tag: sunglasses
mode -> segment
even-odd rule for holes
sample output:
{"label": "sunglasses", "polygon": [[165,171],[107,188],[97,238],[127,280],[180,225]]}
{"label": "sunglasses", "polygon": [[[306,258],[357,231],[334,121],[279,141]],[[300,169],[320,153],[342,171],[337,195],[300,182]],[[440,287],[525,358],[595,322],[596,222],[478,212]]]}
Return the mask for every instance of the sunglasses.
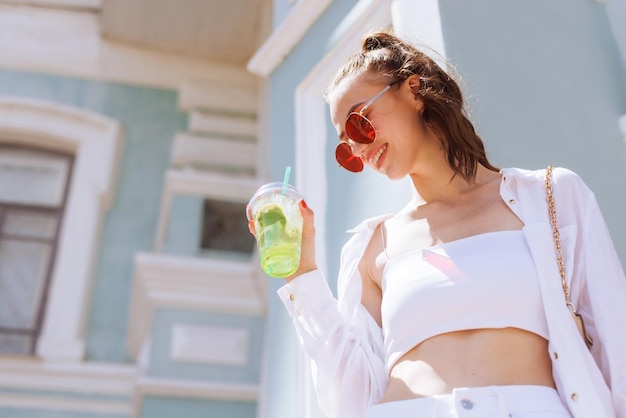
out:
{"label": "sunglasses", "polygon": [[[363,114],[375,101],[391,88],[391,85],[387,85],[384,89],[377,94],[371,99],[357,112],[351,112],[348,116],[345,123],[345,133],[349,140],[361,144],[370,144],[374,142],[376,138],[376,131],[371,121],[366,118]],[[353,154],[351,145],[347,141],[342,141],[337,147],[335,153],[336,159],[340,166],[352,172],[362,172],[364,165],[361,158]]]}

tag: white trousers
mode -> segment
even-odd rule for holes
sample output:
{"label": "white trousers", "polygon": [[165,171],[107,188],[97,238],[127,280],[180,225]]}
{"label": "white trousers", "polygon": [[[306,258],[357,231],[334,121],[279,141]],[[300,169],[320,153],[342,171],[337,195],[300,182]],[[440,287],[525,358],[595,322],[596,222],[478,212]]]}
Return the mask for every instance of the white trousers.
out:
{"label": "white trousers", "polygon": [[453,390],[452,394],[440,395],[430,397],[384,403],[370,407],[365,418],[533,418],[571,418],[570,414],[561,401],[556,390],[544,386],[522,385],[497,386],[466,388],[458,388]]}

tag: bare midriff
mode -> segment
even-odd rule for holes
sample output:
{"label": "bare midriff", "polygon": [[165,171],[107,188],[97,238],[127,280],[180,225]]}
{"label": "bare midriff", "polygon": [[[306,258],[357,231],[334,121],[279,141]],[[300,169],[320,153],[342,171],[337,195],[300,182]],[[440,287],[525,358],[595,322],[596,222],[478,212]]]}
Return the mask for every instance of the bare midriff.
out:
{"label": "bare midriff", "polygon": [[420,343],[399,359],[391,369],[389,386],[380,403],[451,393],[454,388],[500,385],[537,385],[555,387],[552,375],[552,369],[547,340],[536,334],[516,328],[482,329],[451,332],[432,337]]}

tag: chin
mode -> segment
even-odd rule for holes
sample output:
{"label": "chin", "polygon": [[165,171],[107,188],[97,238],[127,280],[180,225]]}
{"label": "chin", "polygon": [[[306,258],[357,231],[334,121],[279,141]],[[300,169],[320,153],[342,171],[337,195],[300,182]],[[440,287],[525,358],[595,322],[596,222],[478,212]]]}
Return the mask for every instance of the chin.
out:
{"label": "chin", "polygon": [[404,175],[400,175],[396,173],[392,173],[389,172],[385,173],[384,173],[389,179],[393,181],[401,180],[406,176]]}

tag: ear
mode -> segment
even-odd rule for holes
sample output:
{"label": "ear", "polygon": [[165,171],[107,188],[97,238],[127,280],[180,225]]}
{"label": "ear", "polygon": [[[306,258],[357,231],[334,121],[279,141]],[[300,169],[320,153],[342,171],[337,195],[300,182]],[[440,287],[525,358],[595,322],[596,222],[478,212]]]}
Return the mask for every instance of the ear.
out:
{"label": "ear", "polygon": [[420,77],[418,75],[414,74],[409,77],[408,77],[406,81],[409,87],[416,98],[417,98],[421,85]]}

